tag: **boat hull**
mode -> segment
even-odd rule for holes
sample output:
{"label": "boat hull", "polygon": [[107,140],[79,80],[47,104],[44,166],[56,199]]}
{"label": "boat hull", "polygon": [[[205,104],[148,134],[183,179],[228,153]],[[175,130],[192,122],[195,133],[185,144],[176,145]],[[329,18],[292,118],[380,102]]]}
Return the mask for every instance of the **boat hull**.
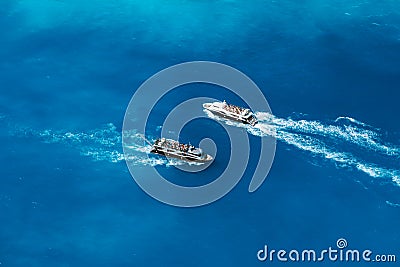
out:
{"label": "boat hull", "polygon": [[223,112],[206,108],[206,110],[207,110],[215,115],[216,115],[225,119],[226,119],[238,122],[245,124],[250,124],[248,125],[255,126],[257,123],[257,121],[250,122],[244,119],[242,119],[238,117],[232,116]]}
{"label": "boat hull", "polygon": [[204,159],[193,156],[187,155],[182,155],[165,151],[158,149],[152,149],[150,152],[154,154],[156,154],[171,158],[174,158],[190,162],[199,162],[204,163],[212,161],[213,158],[209,155],[205,158]]}

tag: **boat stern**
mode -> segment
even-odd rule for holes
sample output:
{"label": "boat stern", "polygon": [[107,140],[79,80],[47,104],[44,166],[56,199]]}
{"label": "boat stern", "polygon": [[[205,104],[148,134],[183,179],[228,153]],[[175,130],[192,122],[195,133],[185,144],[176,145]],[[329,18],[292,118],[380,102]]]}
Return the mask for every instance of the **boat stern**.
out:
{"label": "boat stern", "polygon": [[254,115],[251,117],[250,116],[249,124],[254,127],[258,122],[258,121]]}

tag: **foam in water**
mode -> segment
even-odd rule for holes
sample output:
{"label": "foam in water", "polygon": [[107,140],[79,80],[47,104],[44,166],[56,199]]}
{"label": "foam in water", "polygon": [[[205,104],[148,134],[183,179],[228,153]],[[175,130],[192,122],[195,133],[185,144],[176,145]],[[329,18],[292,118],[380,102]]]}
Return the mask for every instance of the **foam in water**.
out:
{"label": "foam in water", "polygon": [[[241,127],[247,130],[250,134],[261,137],[272,136],[278,140],[299,150],[307,152],[313,156],[317,156],[333,162],[337,167],[355,169],[364,173],[373,178],[380,178],[400,188],[400,170],[395,169],[369,162],[356,156],[350,151],[345,151],[348,144],[366,150],[369,155],[380,154],[395,160],[399,159],[400,151],[399,147],[383,142],[377,130],[366,124],[349,117],[339,117],[332,124],[326,125],[319,121],[297,120],[280,118],[268,113],[259,112],[255,113],[259,123],[253,127],[221,118],[206,111],[209,117],[235,127]],[[32,136],[38,138],[47,143],[61,143],[76,148],[81,155],[90,157],[96,161],[106,161],[114,163],[128,161],[132,164],[152,166],[162,165],[167,166],[175,166],[189,163],[178,160],[155,157],[147,157],[152,147],[144,143],[142,136],[134,131],[123,132],[125,155],[122,151],[122,139],[121,134],[111,122],[100,129],[82,132],[44,130],[40,131],[27,128],[16,129],[13,135]]]}
{"label": "foam in water", "polygon": [[186,162],[178,159],[155,157],[147,157],[151,150],[151,146],[144,143],[143,136],[135,131],[128,131],[123,133],[125,140],[124,146],[125,150],[125,155],[122,151],[122,138],[121,134],[112,123],[108,123],[102,128],[93,130],[86,132],[56,131],[47,129],[41,131],[28,128],[22,128],[18,129],[11,134],[15,135],[28,137],[31,136],[38,138],[46,143],[59,143],[76,148],[80,153],[80,155],[89,157],[96,161],[107,161],[112,163],[116,163],[124,161],[140,166],[155,166],[162,165],[166,166],[193,165],[200,165],[204,163]]}
{"label": "foam in water", "polygon": [[393,180],[393,182],[397,184],[399,187],[400,185],[400,176],[394,176],[392,180]]}
{"label": "foam in water", "polygon": [[[355,125],[326,125],[317,121],[298,120],[279,118],[269,113],[261,112],[256,112],[255,114],[259,122],[253,127],[240,123],[226,120],[207,112],[208,116],[213,119],[218,120],[232,126],[245,128],[251,134],[262,137],[267,136],[274,136],[277,140],[293,146],[302,151],[306,151],[332,161],[339,167],[350,168],[358,170],[374,178],[384,178],[390,180],[395,186],[400,186],[400,171],[388,168],[364,161],[358,158],[350,152],[343,151],[343,146],[348,143],[375,153],[378,153],[398,159],[400,154],[399,148],[393,145],[384,144],[381,140],[378,133],[370,129],[364,129],[372,127],[355,119],[348,117],[339,117],[334,122],[345,121],[349,122]],[[329,146],[321,139],[326,138],[333,140],[333,144],[338,144],[340,139],[346,143],[343,145]]]}
{"label": "foam in water", "polygon": [[388,205],[393,207],[398,208],[400,207],[400,204],[395,203],[388,201],[386,201],[386,205],[387,203]]}
{"label": "foam in water", "polygon": [[350,117],[339,117],[334,121],[337,122],[338,122],[342,120],[351,122],[352,123],[357,124],[363,127],[371,127],[371,128],[373,127],[369,125],[355,119]]}
{"label": "foam in water", "polygon": [[296,121],[291,119],[286,119],[278,118],[269,113],[257,112],[256,116],[259,121],[275,127],[279,130],[283,131],[300,132],[298,133],[318,135],[331,138],[336,138],[341,139],[355,145],[387,155],[400,157],[400,148],[390,144],[383,144],[379,138],[379,134],[373,130],[365,129],[366,127],[373,128],[366,124],[349,117],[340,117],[334,121],[336,122],[343,121],[343,120],[348,121],[365,128],[361,128],[353,125],[325,125],[320,122],[303,120]]}

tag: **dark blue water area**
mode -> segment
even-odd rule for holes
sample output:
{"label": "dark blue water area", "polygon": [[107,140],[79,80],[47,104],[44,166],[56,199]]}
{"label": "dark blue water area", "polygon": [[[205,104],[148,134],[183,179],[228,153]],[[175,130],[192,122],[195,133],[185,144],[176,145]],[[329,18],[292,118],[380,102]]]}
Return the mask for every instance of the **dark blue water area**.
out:
{"label": "dark blue water area", "polygon": [[[175,1],[166,6],[157,1],[85,4],[65,1],[6,1],[0,6],[0,128],[1,160],[0,183],[0,266],[283,266],[291,263],[257,262],[256,252],[266,244],[273,249],[324,249],[335,246],[338,238],[345,238],[353,249],[370,249],[376,254],[398,254],[400,212],[399,189],[385,179],[374,178],[351,167],[341,167],[329,160],[279,141],[273,166],[264,184],[255,193],[248,193],[248,187],[258,159],[261,137],[249,135],[252,152],[245,175],[235,188],[221,200],[203,207],[190,209],[172,207],[156,201],[141,190],[133,180],[124,161],[97,160],[83,155],[80,144],[45,140],[41,135],[45,130],[86,133],[112,123],[120,134],[125,110],[135,90],[153,74],[174,64],[195,60],[217,61],[238,68],[255,81],[267,98],[275,115],[330,123],[340,116],[350,116],[379,129],[384,141],[398,146],[400,127],[397,117],[399,113],[400,6],[390,1],[364,3],[357,1],[340,1],[336,4],[311,1],[256,1],[252,4],[236,1]],[[187,125],[180,136],[181,141],[196,144],[206,136],[217,143],[218,155],[211,168],[197,174],[186,174],[172,166],[156,166],[159,172],[178,184],[193,186],[210,182],[221,173],[228,161],[229,141],[225,130],[212,119],[198,119]],[[173,106],[185,99],[206,96],[241,104],[241,100],[223,89],[208,85],[195,84],[178,88],[159,101],[149,120],[148,137],[157,138],[161,134],[157,128]],[[390,169],[399,170],[398,159],[373,153],[345,143],[322,139],[338,148]],[[342,263],[325,261],[325,266],[336,266]],[[117,145],[111,149],[123,150]],[[367,263],[349,264],[363,266]]]}

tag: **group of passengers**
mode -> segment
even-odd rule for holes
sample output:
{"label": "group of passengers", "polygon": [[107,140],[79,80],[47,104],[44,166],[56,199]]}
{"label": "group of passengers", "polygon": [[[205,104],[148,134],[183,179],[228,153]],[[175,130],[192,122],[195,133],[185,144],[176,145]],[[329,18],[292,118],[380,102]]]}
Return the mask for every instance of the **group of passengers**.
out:
{"label": "group of passengers", "polygon": [[179,150],[184,152],[188,152],[190,150],[188,149],[193,149],[194,147],[195,146],[185,144],[175,143],[168,143],[168,145],[172,148],[176,150]]}
{"label": "group of passengers", "polygon": [[242,112],[242,109],[239,107],[232,105],[226,105],[225,108],[227,111],[233,112],[239,114]]}
{"label": "group of passengers", "polygon": [[195,147],[191,145],[183,144],[178,145],[180,146],[180,150],[186,152],[190,151],[188,150],[193,150]]}
{"label": "group of passengers", "polygon": [[189,149],[189,145],[185,144],[179,144],[179,149],[182,151],[187,152]]}

